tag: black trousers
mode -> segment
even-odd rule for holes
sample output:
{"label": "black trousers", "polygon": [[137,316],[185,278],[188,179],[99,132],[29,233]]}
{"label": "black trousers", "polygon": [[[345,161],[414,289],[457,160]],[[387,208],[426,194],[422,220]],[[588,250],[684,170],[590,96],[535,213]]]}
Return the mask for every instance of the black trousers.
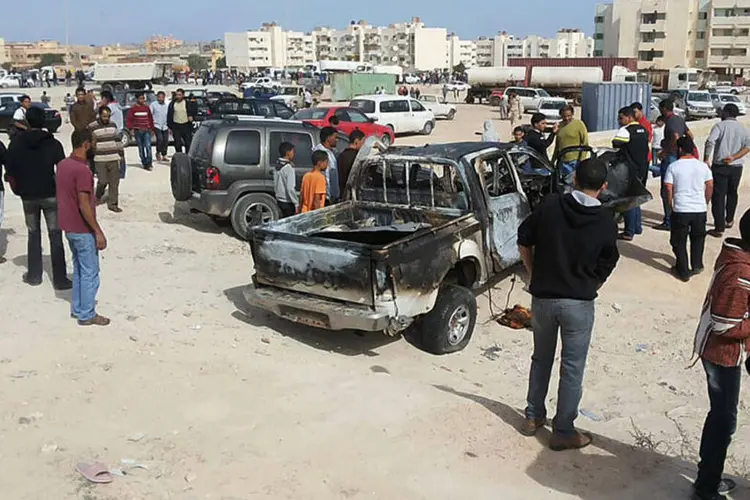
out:
{"label": "black trousers", "polygon": [[281,214],[281,218],[291,217],[296,214],[296,206],[292,203],[277,201]]}
{"label": "black trousers", "polygon": [[57,198],[42,198],[44,199],[23,200],[23,207],[28,234],[27,248],[28,282],[41,282],[43,267],[42,263],[41,232],[41,216],[43,212],[46,223],[50,244],[53,278],[54,284],[59,284],[67,278],[64,248],[61,231],[58,224]]}
{"label": "black trousers", "polygon": [[172,129],[175,151],[178,152],[183,152],[183,147],[186,154],[189,150],[193,133],[193,128],[192,123],[189,122],[184,124],[174,124]]}
{"label": "black trousers", "polygon": [[[706,222],[707,216],[706,212],[698,213],[681,213],[673,212],[671,216],[671,235],[670,240],[676,259],[676,268],[678,275],[682,278],[689,278],[691,274],[690,270],[696,271],[703,268],[703,255],[705,246],[706,228]],[[689,261],[687,248],[688,238],[690,241],[690,256]]]}
{"label": "black trousers", "polygon": [[743,170],[742,166],[714,165],[712,169],[714,184],[714,189],[712,199],[712,213],[716,230],[722,232],[726,229],[726,223],[734,221],[738,200],[738,190]]}
{"label": "black trousers", "polygon": [[156,153],[166,157],[167,152],[169,136],[169,130],[167,129],[163,130],[156,128],[154,130],[156,138]]}
{"label": "black trousers", "polygon": [[707,377],[708,391],[710,403],[710,409],[703,427],[700,449],[700,459],[695,487],[696,492],[702,497],[711,498],[717,494],[723,471],[728,449],[737,424],[737,410],[742,372],[742,367],[725,367],[703,360],[703,364]]}

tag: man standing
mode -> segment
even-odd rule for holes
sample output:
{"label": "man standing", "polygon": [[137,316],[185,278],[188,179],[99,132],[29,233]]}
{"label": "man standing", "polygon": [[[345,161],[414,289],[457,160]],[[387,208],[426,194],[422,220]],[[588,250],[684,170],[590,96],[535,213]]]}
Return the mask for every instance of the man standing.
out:
{"label": "man standing", "polygon": [[11,138],[20,133],[29,129],[29,126],[26,117],[27,112],[31,105],[31,99],[27,94],[20,97],[20,105],[13,114],[12,119],[12,126],[10,127],[9,134]]}
{"label": "man standing", "polygon": [[[670,165],[666,172],[663,180],[666,188],[667,201],[672,211],[670,242],[676,257],[676,264],[672,271],[677,278],[684,282],[688,282],[692,274],[697,274],[703,270],[703,255],[705,243],[707,205],[712,196],[713,188],[712,174],[708,167],[693,156],[695,145],[690,137],[681,137],[677,143],[678,160]],[[690,262],[688,262],[687,245],[688,235],[690,239]]]}
{"label": "man standing", "polygon": [[152,151],[151,139],[154,128],[154,122],[150,107],[146,103],[144,93],[138,93],[136,104],[130,108],[127,118],[127,127],[134,135],[136,139],[139,155],[143,168],[148,171],[152,170]]}
{"label": "man standing", "polygon": [[96,191],[96,201],[101,202],[106,190],[109,186],[109,193],[107,202],[109,210],[116,213],[123,212],[119,205],[120,162],[123,155],[123,146],[120,134],[116,126],[111,120],[111,115],[108,107],[100,107],[99,112],[99,118],[88,126],[92,136],[91,145],[94,156],[94,164],[98,179]]}
{"label": "man standing", "polygon": [[122,133],[125,125],[123,113],[119,103],[114,98],[112,92],[105,90],[100,93],[101,99],[100,106],[105,106],[109,108],[111,113],[110,121],[116,125],[118,132]]}
{"label": "man standing", "polygon": [[[649,141],[649,145],[653,139],[654,132],[653,131],[653,126],[649,120],[643,112],[643,105],[639,102],[635,102],[630,106],[634,111],[636,120],[648,133]],[[653,152],[649,151],[648,160],[650,164],[652,157],[652,153]]]}
{"label": "man standing", "polygon": [[279,147],[279,157],[277,161],[274,178],[274,187],[275,197],[281,213],[282,218],[290,217],[296,214],[297,209],[299,206],[299,198],[296,192],[296,181],[295,166],[293,162],[295,155],[295,147],[290,143],[286,142],[282,142]]}
{"label": "man standing", "polygon": [[592,158],[581,162],[575,172],[575,191],[565,195],[549,195],[521,225],[518,231],[518,245],[524,265],[530,277],[530,289],[532,296],[534,347],[529,383],[525,421],[519,432],[531,437],[545,424],[547,415],[545,402],[554,361],[559,329],[562,345],[561,371],[557,399],[557,413],[553,421],[553,435],[548,446],[555,451],[583,448],[592,442],[592,437],[577,431],[574,426],[582,393],[584,370],[594,322],[597,292],[614,269],[619,258],[616,242],[617,228],[611,212],[602,207],[598,197],[602,190],[606,189],[607,167],[602,161]]}
{"label": "man standing", "polygon": [[97,118],[95,110],[91,104],[87,99],[85,88],[80,87],[75,90],[76,102],[70,107],[70,121],[73,126],[75,131],[86,130],[90,124],[96,120]]}
{"label": "man standing", "polygon": [[[634,107],[625,107],[620,110],[618,117],[621,127],[613,140],[613,147],[619,150],[626,162],[634,167],[631,172],[637,176],[639,182],[645,184],[648,174],[649,158],[648,160],[650,140],[648,131],[636,119],[636,113]],[[634,236],[642,234],[642,212],[639,206],[624,213],[625,225],[624,232],[617,237],[622,240],[632,241]]]}
{"label": "man standing", "polygon": [[43,273],[41,239],[41,214],[45,217],[50,244],[54,288],[58,290],[70,289],[72,285],[66,274],[65,256],[61,230],[58,225],[58,211],[56,191],[55,166],[65,158],[63,147],[52,134],[42,128],[45,126],[45,113],[41,108],[31,107],[26,114],[29,129],[11,142],[7,153],[6,164],[7,174],[11,180],[15,193],[21,197],[28,234],[27,253],[28,272],[23,275],[23,281],[29,285],[36,286],[41,284]]}
{"label": "man standing", "polygon": [[750,303],[750,213],[745,212],[739,223],[741,239],[729,238],[725,241],[715,265],[713,278],[705,299],[699,324],[695,335],[694,352],[701,360],[706,374],[710,407],[702,432],[697,478],[694,484],[694,500],[720,500],[719,489],[734,486],[727,480],[721,480],[728,449],[737,426],[737,414],[742,372],[741,365],[750,350],[750,321],[747,314]]}
{"label": "man standing", "polygon": [[184,147],[185,152],[189,152],[193,129],[193,121],[194,117],[191,113],[192,109],[186,101],[183,88],[175,90],[175,97],[170,103],[168,107],[167,120],[168,127],[172,132],[175,150],[177,152],[182,152]]}
{"label": "man standing", "polygon": [[551,133],[545,138],[544,135],[547,125],[545,114],[539,113],[534,113],[531,118],[531,122],[532,128],[526,136],[526,139],[528,146],[535,150],[545,159],[549,159],[548,152],[549,147],[555,139],[556,134],[558,130],[558,125],[555,124]]}
{"label": "man standing", "polygon": [[338,202],[340,194],[339,176],[335,152],[335,148],[337,144],[337,132],[335,128],[331,127],[324,127],[320,133],[320,137],[321,143],[312,150],[325,152],[328,156],[328,163],[327,168],[321,169],[326,181],[326,191],[327,205],[333,204]]}
{"label": "man standing", "polygon": [[722,237],[726,228],[732,228],[738,200],[738,191],[743,169],[743,159],[750,151],[750,135],[744,125],[739,123],[736,119],[739,114],[739,109],[735,104],[729,103],[722,109],[722,121],[713,126],[705,145],[704,161],[711,166],[714,181],[714,190],[712,200],[712,211],[714,222],[714,229],[707,233],[715,237]]}
{"label": "man standing", "polygon": [[520,98],[515,91],[511,91],[508,95],[508,111],[512,129],[521,121],[521,117],[524,110],[523,105]]}
{"label": "man standing", "polygon": [[71,139],[73,151],[70,157],[61,161],[58,167],[57,197],[59,205],[60,226],[65,232],[71,251],[74,271],[73,275],[72,314],[80,326],[105,326],[111,323],[109,319],[96,313],[96,297],[100,283],[98,252],[107,248],[107,240],[96,219],[96,213],[93,183],[93,176],[86,159],[93,139],[89,130],[74,131]]}
{"label": "man standing", "polygon": [[313,103],[313,98],[312,94],[309,89],[305,88],[304,93],[304,104],[305,108],[311,108]]}
{"label": "man standing", "polygon": [[349,145],[337,158],[336,164],[338,172],[339,186],[339,192],[342,196],[345,192],[345,187],[349,177],[350,172],[359,151],[364,143],[365,135],[361,130],[356,129],[349,135]]}
{"label": "man standing", "polygon": [[156,155],[157,161],[166,161],[169,136],[169,130],[167,124],[168,106],[165,101],[165,92],[159,91],[157,94],[157,100],[150,104],[150,108],[154,123],[154,130],[156,138]]}
{"label": "man standing", "polygon": [[[561,120],[556,136],[555,157],[559,157],[562,150],[566,148],[572,147],[589,146],[588,132],[585,123],[581,120],[574,118],[574,110],[572,106],[566,105],[561,109],[559,113]],[[569,176],[576,168],[579,162],[588,157],[588,153],[579,151],[572,151],[562,155],[561,162],[561,172],[564,177]]]}
{"label": "man standing", "polygon": [[664,183],[664,176],[669,166],[677,160],[677,140],[682,137],[687,135],[692,138],[692,134],[689,130],[684,120],[674,113],[674,104],[671,99],[667,99],[660,102],[659,108],[665,119],[664,139],[662,146],[662,160],[660,168],[661,180],[661,194],[664,213],[663,223],[655,227],[655,229],[669,231],[671,227],[670,222],[671,209],[667,201],[665,184]]}

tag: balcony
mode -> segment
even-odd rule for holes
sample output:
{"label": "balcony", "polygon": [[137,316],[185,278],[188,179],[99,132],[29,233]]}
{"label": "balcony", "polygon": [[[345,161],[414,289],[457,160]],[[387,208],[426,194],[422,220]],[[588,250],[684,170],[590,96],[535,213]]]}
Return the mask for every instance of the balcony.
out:
{"label": "balcony", "polygon": [[645,24],[647,23],[641,23],[639,29],[640,33],[663,32],[667,32],[667,24],[665,20],[657,20],[651,23]]}
{"label": "balcony", "polygon": [[746,27],[750,27],[750,16],[734,16],[730,17],[726,16],[715,16],[711,18],[711,26],[714,28],[723,28]]}
{"label": "balcony", "polygon": [[710,39],[710,45],[713,47],[733,47],[738,46],[747,47],[750,43],[750,36],[747,35],[743,36],[712,36]]}
{"label": "balcony", "polygon": [[638,46],[638,51],[652,51],[650,50],[659,51],[665,51],[667,47],[666,39],[662,38],[651,41],[645,42],[647,41],[641,41]]}
{"label": "balcony", "polygon": [[750,68],[750,55],[740,56],[722,56],[708,55],[707,59],[707,63],[710,68],[722,67],[731,68]]}

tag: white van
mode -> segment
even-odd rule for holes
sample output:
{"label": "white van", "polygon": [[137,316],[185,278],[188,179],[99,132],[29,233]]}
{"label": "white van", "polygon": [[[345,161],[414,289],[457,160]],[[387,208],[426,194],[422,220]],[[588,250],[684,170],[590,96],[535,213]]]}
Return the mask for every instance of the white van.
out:
{"label": "white van", "polygon": [[435,126],[435,115],[417,100],[407,97],[388,95],[372,95],[370,96],[360,96],[351,101],[349,106],[358,109],[381,125],[388,126],[396,133],[419,133],[430,136]]}
{"label": "white van", "polygon": [[551,97],[549,93],[543,89],[539,88],[519,87],[509,87],[504,90],[503,99],[506,103],[510,92],[514,92],[520,97],[524,112],[534,112],[539,108],[540,102],[544,99]]}

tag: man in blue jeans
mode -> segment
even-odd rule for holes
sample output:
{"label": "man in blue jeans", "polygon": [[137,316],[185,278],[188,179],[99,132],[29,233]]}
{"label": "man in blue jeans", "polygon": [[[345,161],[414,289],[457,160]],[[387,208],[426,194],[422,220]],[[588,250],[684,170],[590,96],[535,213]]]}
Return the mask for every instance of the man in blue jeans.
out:
{"label": "man in blue jeans", "polygon": [[71,316],[78,320],[79,326],[105,326],[111,323],[109,319],[96,313],[96,297],[100,283],[98,252],[106,248],[107,240],[96,219],[96,206],[93,175],[88,165],[87,154],[91,148],[92,136],[90,130],[78,130],[73,133],[71,140],[74,151],[71,156],[59,163],[57,169],[57,197],[60,228],[65,231],[72,255],[73,267],[73,291]]}
{"label": "man in blue jeans", "polygon": [[534,348],[530,373],[525,422],[519,430],[525,436],[533,436],[546,422],[546,400],[559,332],[562,343],[561,370],[557,401],[557,413],[553,421],[553,435],[548,446],[555,451],[584,448],[592,442],[592,437],[576,430],[574,426],[582,393],[584,370],[594,322],[597,291],[613,271],[619,258],[617,246],[617,227],[611,212],[602,207],[598,197],[602,190],[606,189],[607,167],[600,159],[592,158],[581,162],[575,170],[575,191],[569,194],[548,196],[521,225],[518,231],[518,244],[522,259],[530,278],[530,291],[532,295],[532,323],[534,335]]}
{"label": "man in blue jeans", "polygon": [[141,93],[137,95],[137,103],[129,110],[126,122],[127,128],[131,130],[136,139],[139,155],[142,165],[145,170],[152,170],[152,136],[154,128],[154,122],[152,113],[150,107],[146,104],[145,95]]}

